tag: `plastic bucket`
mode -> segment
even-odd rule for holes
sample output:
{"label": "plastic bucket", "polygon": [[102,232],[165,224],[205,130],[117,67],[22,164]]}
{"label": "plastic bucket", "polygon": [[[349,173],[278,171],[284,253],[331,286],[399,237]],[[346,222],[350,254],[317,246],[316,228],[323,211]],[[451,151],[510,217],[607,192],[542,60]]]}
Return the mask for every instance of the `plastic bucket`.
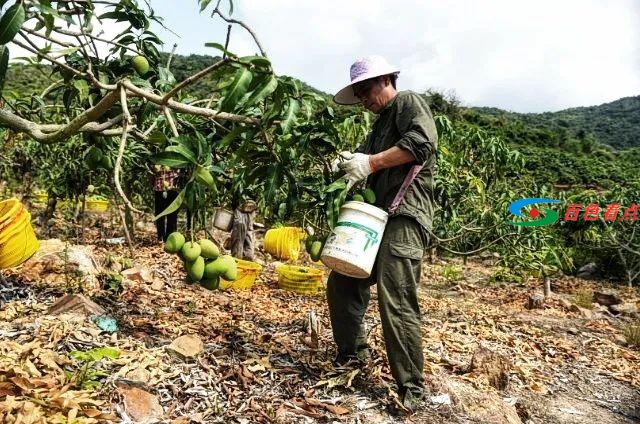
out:
{"label": "plastic bucket", "polygon": [[213,223],[214,227],[227,232],[231,230],[233,222],[233,214],[229,211],[223,208],[217,208],[215,214]]}
{"label": "plastic bucket", "polygon": [[86,210],[92,212],[103,212],[107,211],[109,205],[109,201],[103,200],[86,200],[85,205]]}
{"label": "plastic bucket", "polygon": [[344,275],[359,278],[365,278],[369,276],[373,267],[380,245],[385,226],[389,215],[383,210],[367,203],[356,201],[349,201],[344,204],[340,210],[337,224],[327,239],[321,255],[321,261],[328,267]]}
{"label": "plastic bucket", "polygon": [[258,275],[262,269],[261,265],[255,262],[243,260],[236,258],[234,258],[236,262],[238,271],[238,275],[236,281],[228,281],[220,278],[219,288],[223,290],[230,288],[239,289],[250,289],[253,285]]}

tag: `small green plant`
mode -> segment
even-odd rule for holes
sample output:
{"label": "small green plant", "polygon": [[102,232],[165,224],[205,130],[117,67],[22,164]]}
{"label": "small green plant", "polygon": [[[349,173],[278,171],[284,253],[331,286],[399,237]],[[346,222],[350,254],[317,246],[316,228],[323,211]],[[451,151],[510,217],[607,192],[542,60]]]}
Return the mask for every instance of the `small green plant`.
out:
{"label": "small green plant", "polygon": [[510,283],[519,284],[523,282],[523,278],[520,274],[513,271],[507,268],[500,267],[496,272],[494,272],[490,278],[490,283]]}
{"label": "small green plant", "polygon": [[624,333],[625,338],[628,345],[630,347],[640,348],[640,325],[632,325],[625,328]]}
{"label": "small green plant", "polygon": [[463,268],[457,265],[446,265],[442,270],[442,271],[441,275],[447,280],[452,282],[457,281],[461,279],[463,274]]}
{"label": "small green plant", "polygon": [[114,359],[118,358],[120,354],[119,350],[109,347],[101,347],[85,351],[71,351],[70,356],[80,362],[80,366],[74,371],[65,371],[68,380],[77,387],[83,390],[94,390],[98,388],[102,385],[101,379],[109,374],[98,368],[99,362],[105,358]]}
{"label": "small green plant", "polygon": [[590,309],[592,308],[593,298],[593,291],[586,289],[581,289],[575,294],[574,299],[575,304],[583,308]]}
{"label": "small green plant", "polygon": [[115,294],[121,293],[122,289],[122,282],[123,278],[121,274],[117,273],[104,273],[99,275],[99,280],[101,284],[102,289],[106,290]]}

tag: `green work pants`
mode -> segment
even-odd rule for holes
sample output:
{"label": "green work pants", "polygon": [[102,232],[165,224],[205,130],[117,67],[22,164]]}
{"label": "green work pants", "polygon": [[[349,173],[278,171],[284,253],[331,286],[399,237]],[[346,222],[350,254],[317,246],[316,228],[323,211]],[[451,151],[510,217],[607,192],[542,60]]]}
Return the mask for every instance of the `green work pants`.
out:
{"label": "green work pants", "polygon": [[381,243],[371,277],[364,279],[352,278],[332,271],[329,276],[327,286],[327,296],[333,335],[338,348],[338,353],[342,355],[356,355],[358,351],[367,347],[366,336],[363,325],[363,320],[370,298],[370,286],[377,282],[378,302],[387,354],[391,370],[402,396],[408,390],[417,395],[422,395],[424,390],[423,359],[420,312],[417,295],[417,291],[420,280],[422,259],[428,240],[428,234],[418,222],[408,216],[394,216],[389,219]]}

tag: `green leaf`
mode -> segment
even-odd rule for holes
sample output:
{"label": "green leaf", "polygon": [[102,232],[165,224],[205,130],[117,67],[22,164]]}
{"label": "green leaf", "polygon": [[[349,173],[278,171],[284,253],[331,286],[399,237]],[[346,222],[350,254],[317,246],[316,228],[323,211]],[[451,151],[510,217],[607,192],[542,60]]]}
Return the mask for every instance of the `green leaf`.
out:
{"label": "green leaf", "polygon": [[184,144],[175,145],[169,146],[164,150],[167,152],[172,152],[177,154],[183,157],[184,159],[193,164],[197,164],[197,157],[194,152],[190,149]]}
{"label": "green leaf", "polygon": [[226,49],[225,48],[222,44],[213,42],[207,42],[206,44],[205,42],[205,47],[211,47],[219,50],[226,54],[227,56],[232,57],[236,57],[238,56],[234,54]]}
{"label": "green leaf", "polygon": [[154,156],[154,163],[167,166],[171,168],[186,168],[192,164],[190,161],[185,159],[183,155],[173,152],[161,152]]}
{"label": "green leaf", "polygon": [[252,73],[247,68],[240,68],[236,73],[233,82],[228,88],[228,90],[220,102],[219,110],[228,112],[233,110],[237,107],[240,100],[246,93],[253,77]]}
{"label": "green leaf", "polygon": [[9,51],[8,47],[4,45],[0,45],[0,94],[2,94],[3,86],[4,86],[5,78],[8,67],[9,55]]}
{"label": "green leaf", "polygon": [[25,11],[21,2],[9,7],[0,20],[0,44],[6,44],[12,40],[19,31],[25,20]]}
{"label": "green leaf", "polygon": [[181,191],[173,202],[162,212],[158,215],[154,217],[154,220],[156,220],[163,216],[170,214],[177,210],[181,205],[185,196],[186,190],[186,188]]}
{"label": "green leaf", "polygon": [[236,126],[236,127],[221,139],[218,144],[220,148],[225,148],[229,146],[245,129],[244,127],[240,126]]}
{"label": "green leaf", "polygon": [[266,83],[258,87],[251,93],[250,97],[246,100],[245,105],[250,106],[257,104],[276,90],[278,84],[278,80],[274,75],[270,75]]}
{"label": "green leaf", "polygon": [[281,127],[284,134],[288,133],[295,122],[297,117],[297,114],[300,108],[300,105],[298,100],[292,98],[289,100],[289,104],[281,122]]}
{"label": "green leaf", "polygon": [[201,0],[200,3],[201,7],[200,8],[200,12],[204,11],[207,7],[210,4],[211,0]]}
{"label": "green leaf", "polygon": [[347,186],[347,183],[345,179],[342,178],[335,181],[327,187],[324,191],[326,193],[330,193],[341,190],[345,190]]}
{"label": "green leaf", "polygon": [[261,56],[257,56],[253,55],[255,56],[248,56],[242,57],[238,60],[242,63],[250,64],[260,68],[265,68],[269,69],[271,65],[271,64],[270,60],[265,57]]}
{"label": "green leaf", "polygon": [[81,101],[83,101],[88,98],[89,91],[89,87],[87,81],[85,80],[74,80],[73,84],[76,89],[78,92],[78,96]]}

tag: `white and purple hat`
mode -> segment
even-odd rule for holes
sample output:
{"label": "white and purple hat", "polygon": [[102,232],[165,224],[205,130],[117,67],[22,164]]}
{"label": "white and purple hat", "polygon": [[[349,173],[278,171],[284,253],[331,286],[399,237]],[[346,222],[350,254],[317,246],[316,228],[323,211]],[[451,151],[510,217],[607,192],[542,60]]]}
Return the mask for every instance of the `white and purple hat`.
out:
{"label": "white and purple hat", "polygon": [[346,105],[353,105],[361,102],[354,94],[352,85],[361,81],[384,75],[395,74],[399,74],[399,70],[387,62],[385,58],[377,55],[372,55],[357,60],[350,68],[350,84],[339,91],[333,98],[336,103]]}

